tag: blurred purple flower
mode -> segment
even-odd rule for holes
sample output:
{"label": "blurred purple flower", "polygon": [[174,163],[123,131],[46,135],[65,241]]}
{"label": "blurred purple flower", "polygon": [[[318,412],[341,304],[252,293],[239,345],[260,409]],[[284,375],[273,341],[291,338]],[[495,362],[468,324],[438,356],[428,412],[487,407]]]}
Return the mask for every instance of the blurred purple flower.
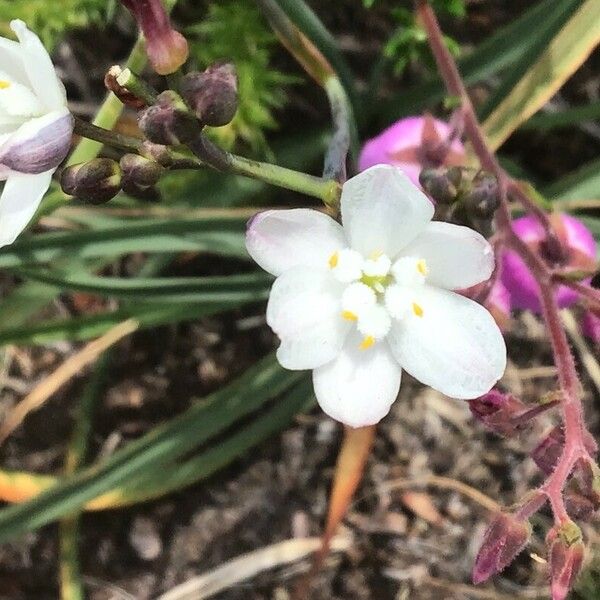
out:
{"label": "blurred purple flower", "polygon": [[452,131],[448,124],[429,115],[409,117],[399,120],[377,136],[366,142],[359,158],[359,170],[362,171],[376,164],[387,164],[398,167],[418,186],[421,169],[445,165],[450,166],[463,164],[465,157],[465,148],[459,139],[455,139],[448,145]]}
{"label": "blurred purple flower", "polygon": [[[568,252],[567,267],[574,269],[589,269],[595,265],[596,243],[592,234],[582,222],[571,216],[564,214],[555,214],[550,217],[557,232]],[[504,252],[502,260],[502,282],[510,294],[512,308],[527,309],[537,313],[541,313],[538,285],[522,259],[516,252],[509,250]],[[536,217],[532,216],[525,216],[513,221],[513,229],[518,236],[536,251],[540,252],[545,237],[543,229]],[[560,286],[557,292],[557,301],[561,308],[569,307],[577,301],[578,297],[576,292],[565,286]]]}
{"label": "blurred purple flower", "polygon": [[146,39],[147,53],[149,59],[156,72],[162,75],[167,75],[177,71],[182,64],[187,60],[189,51],[186,39],[178,32],[173,29],[168,16],[161,0],[121,0],[122,4],[127,7],[136,20]]}

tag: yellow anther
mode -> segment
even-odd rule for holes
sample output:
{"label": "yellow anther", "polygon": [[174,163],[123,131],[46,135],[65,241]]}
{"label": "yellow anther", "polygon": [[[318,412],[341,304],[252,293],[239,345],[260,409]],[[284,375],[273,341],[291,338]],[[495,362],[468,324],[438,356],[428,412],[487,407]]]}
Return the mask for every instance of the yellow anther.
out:
{"label": "yellow anther", "polygon": [[420,259],[417,263],[417,269],[420,274],[424,276],[428,275],[428,270],[426,261],[424,259]]}
{"label": "yellow anther", "polygon": [[383,255],[383,251],[381,250],[375,250],[371,252],[369,256],[369,259],[374,261],[381,257]]}
{"label": "yellow anther", "polygon": [[339,252],[335,251],[330,257],[328,262],[331,269],[335,268],[337,266],[339,259]]}
{"label": "yellow anther", "polygon": [[358,319],[357,315],[351,311],[347,310],[343,310],[345,311],[342,311],[342,317],[346,320],[353,321],[357,321]]}
{"label": "yellow anther", "polygon": [[418,317],[423,317],[424,312],[422,308],[419,304],[413,302],[412,305],[412,309],[414,314]]}
{"label": "yellow anther", "polygon": [[360,350],[365,350],[371,347],[375,344],[375,338],[372,336],[365,336],[359,346]]}
{"label": "yellow anther", "polygon": [[0,90],[9,88],[11,85],[12,84],[8,81],[4,80],[0,80]]}

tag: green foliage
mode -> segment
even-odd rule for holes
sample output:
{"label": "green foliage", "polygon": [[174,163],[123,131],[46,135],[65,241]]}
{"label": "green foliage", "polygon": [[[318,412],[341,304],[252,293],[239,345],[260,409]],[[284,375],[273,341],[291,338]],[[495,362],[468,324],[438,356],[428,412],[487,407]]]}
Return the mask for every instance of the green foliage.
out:
{"label": "green foliage", "polygon": [[66,30],[76,27],[85,27],[92,23],[106,21],[113,12],[116,0],[0,0],[0,13],[1,35],[9,35],[8,23],[13,19],[21,19],[27,23],[30,28],[38,33],[47,47],[51,48],[59,41]]}
{"label": "green foliage", "polygon": [[[416,21],[413,11],[403,8],[395,8],[390,12],[399,25],[384,47],[384,55],[393,62],[393,68],[395,75],[400,75],[408,65],[414,62],[423,62],[430,70],[434,69],[435,63],[429,49],[426,33]],[[450,37],[444,36],[445,41],[452,54],[457,56],[461,50],[459,44]]]}
{"label": "green foliage", "polygon": [[264,131],[276,127],[273,111],[283,106],[286,97],[283,87],[298,80],[271,68],[271,55],[278,42],[274,35],[268,30],[265,22],[253,4],[237,0],[231,0],[227,2],[211,3],[202,22],[185,30],[191,41],[191,55],[203,69],[218,60],[229,60],[235,63],[238,75],[240,104],[237,114],[231,124],[211,131],[219,143],[228,148],[232,147],[237,138],[249,145],[254,152],[266,150]]}

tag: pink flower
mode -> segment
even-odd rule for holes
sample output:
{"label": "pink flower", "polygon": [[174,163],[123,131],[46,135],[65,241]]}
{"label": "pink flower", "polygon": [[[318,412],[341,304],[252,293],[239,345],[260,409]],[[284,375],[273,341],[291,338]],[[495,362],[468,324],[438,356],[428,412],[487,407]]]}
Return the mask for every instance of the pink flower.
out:
{"label": "pink flower", "polygon": [[589,310],[584,313],[581,322],[582,333],[587,337],[595,344],[600,345],[600,315],[599,315]]}
{"label": "pink flower", "polygon": [[167,75],[177,71],[182,64],[186,62],[189,51],[186,39],[179,33],[172,28],[169,18],[160,0],[121,0],[122,4],[128,8],[136,20],[146,39],[148,57],[155,71],[162,75]]}
{"label": "pink flower", "polygon": [[464,146],[459,139],[454,139],[448,147],[447,143],[451,134],[451,129],[448,124],[429,115],[403,118],[390,126],[377,136],[367,141],[362,150],[359,160],[359,170],[361,171],[378,164],[387,164],[398,167],[407,174],[414,184],[419,185],[419,175],[422,169],[444,165],[448,166],[459,165],[464,162],[465,154]]}
{"label": "pink flower", "polygon": [[[590,269],[595,265],[596,243],[591,233],[583,223],[571,216],[564,214],[553,214],[550,218],[559,236],[563,242],[568,252],[567,264],[562,266],[574,269]],[[512,307],[520,309],[528,309],[537,313],[541,312],[538,285],[527,267],[519,255],[510,250],[503,253],[502,274],[502,282],[510,294]],[[536,217],[532,216],[527,216],[514,220],[512,226],[516,234],[532,248],[539,252],[545,237],[543,229]],[[557,300],[560,307],[564,308],[573,305],[579,297],[576,292],[565,286],[561,286],[557,292]]]}

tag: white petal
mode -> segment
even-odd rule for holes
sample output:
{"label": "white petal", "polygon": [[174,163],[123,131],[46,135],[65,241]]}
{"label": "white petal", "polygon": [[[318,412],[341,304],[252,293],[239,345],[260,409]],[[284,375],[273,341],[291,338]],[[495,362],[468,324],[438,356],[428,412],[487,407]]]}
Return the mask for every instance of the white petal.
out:
{"label": "white petal", "polygon": [[11,175],[6,182],[0,200],[0,247],[11,244],[27,225],[36,211],[51,182],[53,171],[34,175]]}
{"label": "white petal", "polygon": [[11,80],[26,85],[30,84],[25,71],[22,59],[21,46],[18,42],[5,38],[0,37],[0,69],[8,75]]}
{"label": "white petal", "polygon": [[479,304],[456,293],[441,289],[424,286],[413,290],[415,302],[420,310],[393,324],[388,339],[392,352],[403,368],[418,380],[451,397],[463,399],[475,398],[489,391],[504,372],[506,365],[506,349],[504,340],[498,327],[489,312]]}
{"label": "white petal", "polygon": [[485,281],[490,277],[494,268],[494,255],[491,245],[477,232],[467,227],[441,222],[431,222],[426,227],[409,245],[402,250],[401,255],[425,259],[427,271],[427,281],[432,285],[449,289],[464,289]]}
{"label": "white petal", "polygon": [[326,268],[333,253],[347,246],[341,225],[327,215],[311,209],[293,209],[289,210],[270,210],[258,214],[249,222],[246,237],[246,247],[251,257],[264,269],[274,275],[279,275],[289,269],[300,265]]}
{"label": "white petal", "polygon": [[313,382],[317,399],[322,409],[332,418],[352,427],[360,427],[377,423],[387,414],[399,391],[402,370],[392,355],[386,342],[381,342],[363,350],[359,349],[360,337],[353,333],[348,338],[342,351],[337,358],[313,371]]}
{"label": "white petal", "polygon": [[376,165],[345,182],[342,190],[341,205],[342,221],[350,246],[367,257],[374,253],[383,252],[393,260],[401,249],[414,239],[423,229],[433,216],[434,208],[431,202],[410,180],[400,169],[389,165]]}
{"label": "white petal", "polygon": [[351,324],[342,318],[341,301],[342,286],[332,276],[328,271],[302,266],[298,266],[284,273],[276,279],[271,290],[266,313],[267,322],[280,339],[281,344],[277,352],[277,358],[284,368],[297,370],[314,368],[332,360],[340,351]]}
{"label": "white petal", "polygon": [[44,113],[44,107],[38,98],[27,85],[24,85],[14,81],[4,72],[0,71],[0,80],[2,84],[0,91],[0,113],[5,118],[28,118],[40,116]]}
{"label": "white petal", "polygon": [[40,100],[49,111],[60,109],[66,105],[66,96],[64,88],[56,73],[49,55],[37,35],[29,30],[24,22],[19,20],[13,20],[10,25],[20,41],[20,50],[23,63],[31,87]]}

